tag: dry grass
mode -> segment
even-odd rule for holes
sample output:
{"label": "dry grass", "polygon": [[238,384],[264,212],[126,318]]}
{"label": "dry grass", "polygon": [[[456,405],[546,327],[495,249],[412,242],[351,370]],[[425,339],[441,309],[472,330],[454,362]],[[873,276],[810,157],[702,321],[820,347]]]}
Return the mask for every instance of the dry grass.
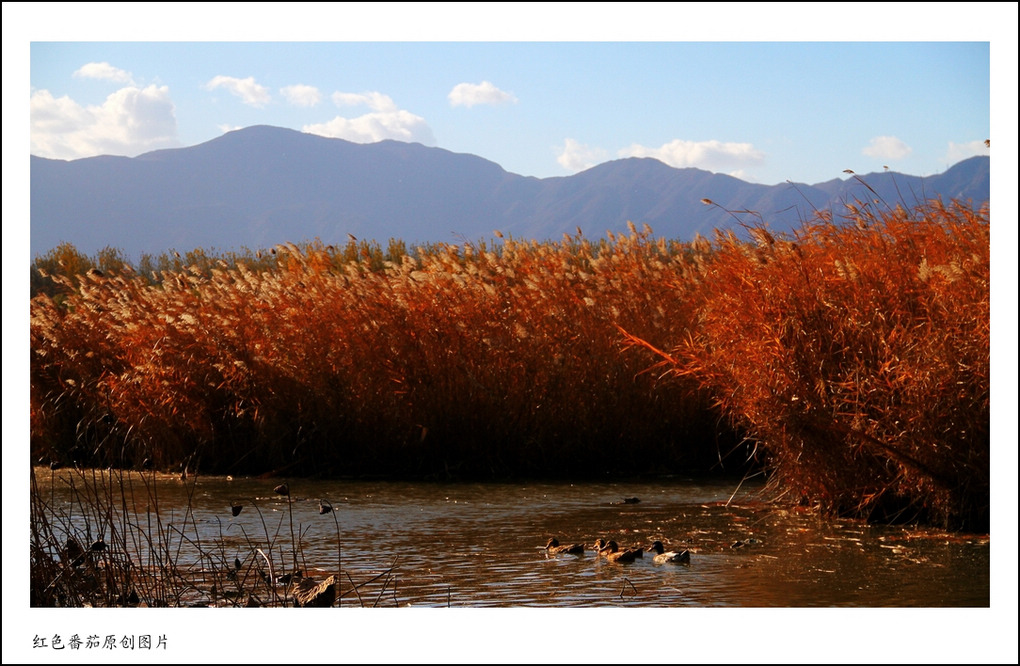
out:
{"label": "dry grass", "polygon": [[292,500],[286,498],[291,538],[281,537],[281,524],[271,529],[260,506],[267,498],[247,498],[222,509],[236,516],[244,509],[258,514],[263,533],[251,534],[241,528],[242,538],[210,534],[205,519],[195,517],[192,507],[197,485],[195,475],[182,482],[187,502],[161,499],[158,487],[168,487],[157,471],[137,472],[33,468],[31,480],[31,553],[30,602],[33,607],[266,607],[357,605],[388,603],[387,588],[395,585],[395,565],[379,573],[358,572],[358,582],[342,564],[340,525],[332,509],[320,513],[321,520],[333,520],[336,526],[337,569],[333,571],[309,569],[302,553],[301,524],[294,530]]}
{"label": "dry grass", "polygon": [[684,247],[634,231],[596,244],[577,236],[546,245],[506,239],[494,248],[484,244],[438,245],[402,254],[395,242],[385,254],[377,246],[352,240],[346,247],[284,245],[272,250],[273,264],[254,270],[241,261],[163,271],[151,279],[129,272],[55,276],[64,289],[56,298],[41,293],[32,302],[32,427],[34,455],[87,465],[135,466],[149,458],[159,470],[189,466],[222,473],[361,474],[472,476],[590,474],[702,467],[718,459],[714,435],[719,417],[706,412],[709,400],[689,383],[658,384],[645,355],[621,353],[620,325],[665,346],[687,334],[688,311],[675,286],[689,268]]}
{"label": "dry grass", "polygon": [[[265,254],[216,258],[193,252],[191,264],[163,258],[160,272],[144,276],[123,264],[102,272],[58,270],[55,288],[32,299],[32,455],[78,464],[129,467],[149,458],[160,469],[188,467],[226,473],[372,474],[429,476],[582,475],[708,468],[736,446],[735,432],[749,432],[783,492],[832,512],[884,519],[916,519],[979,530],[988,520],[989,398],[989,228],[987,211],[940,203],[874,214],[874,203],[855,202],[841,221],[819,216],[788,237],[772,234],[762,225],[749,228],[751,243],[726,232],[688,244],[654,239],[648,229],[593,242],[577,234],[556,243],[520,242],[443,244],[407,251],[398,240],[383,248],[353,239],[344,247],[284,244]],[[732,471],[746,460],[742,454],[725,461]]]}
{"label": "dry grass", "polygon": [[885,520],[919,520],[986,531],[989,518],[989,212],[935,202],[911,211],[900,208],[876,215],[861,201],[848,207],[849,215],[838,223],[820,216],[791,237],[776,237],[761,226],[749,229],[755,241],[747,244],[723,233],[699,252],[699,321],[690,339],[660,353],[661,367],[697,381],[714,395],[721,409],[756,438],[767,453],[777,486],[804,503],[817,504],[829,512]]}

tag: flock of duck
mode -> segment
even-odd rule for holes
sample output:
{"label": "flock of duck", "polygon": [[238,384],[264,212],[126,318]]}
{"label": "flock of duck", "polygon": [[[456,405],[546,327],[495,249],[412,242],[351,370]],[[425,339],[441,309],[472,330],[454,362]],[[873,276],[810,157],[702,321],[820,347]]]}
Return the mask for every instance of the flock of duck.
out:
{"label": "flock of duck", "polygon": [[[642,547],[622,549],[616,541],[599,538],[592,547],[598,557],[605,557],[608,561],[616,563],[631,563],[639,558],[643,558],[645,552],[654,553],[653,561],[658,564],[668,563],[681,564],[690,564],[690,552],[686,549],[679,552],[667,551],[661,541],[654,541],[647,549]],[[567,554],[583,556],[587,549],[585,544],[577,543],[562,546],[554,536],[548,540],[544,550],[551,554]]]}

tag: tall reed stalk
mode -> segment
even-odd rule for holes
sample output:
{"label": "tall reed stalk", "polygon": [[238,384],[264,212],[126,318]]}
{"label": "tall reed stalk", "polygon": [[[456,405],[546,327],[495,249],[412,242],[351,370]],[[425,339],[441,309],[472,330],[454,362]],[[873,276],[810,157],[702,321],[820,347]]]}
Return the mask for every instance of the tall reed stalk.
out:
{"label": "tall reed stalk", "polygon": [[[237,538],[225,539],[221,525],[217,539],[198,521],[193,510],[196,477],[186,480],[184,508],[169,509],[159,500],[158,487],[169,481],[155,472],[134,473],[117,470],[64,469],[59,471],[38,467],[31,470],[31,537],[30,604],[35,607],[167,607],[334,606],[346,595],[358,595],[379,586],[375,604],[395,582],[395,566],[358,582],[342,566],[340,521],[332,510],[337,536],[337,571],[309,570],[304,561],[300,524],[294,525],[292,497],[287,496],[291,538],[289,545],[268,525],[260,505],[268,497],[235,500],[229,509],[236,518],[247,506],[257,511],[263,534],[249,535],[240,523],[241,551],[235,555]],[[48,472],[48,480],[38,477]]]}
{"label": "tall reed stalk", "polygon": [[724,233],[699,248],[698,325],[683,343],[661,350],[632,334],[631,343],[656,350],[662,368],[679,377],[696,379],[728,417],[762,443],[776,487],[801,503],[819,506],[828,512],[883,520],[919,520],[957,528],[987,530],[989,518],[990,230],[987,210],[933,201],[909,211],[900,207],[880,213],[860,201],[849,205],[847,216],[839,221],[821,215],[791,235],[772,234],[764,225],[750,226],[751,244]]}
{"label": "tall reed stalk", "polygon": [[[383,261],[363,247],[277,246],[274,266],[253,271],[245,262],[195,265],[161,273],[155,283],[130,272],[52,276],[63,289],[59,299],[41,293],[32,303],[34,454],[79,464],[131,466],[148,457],[162,470],[192,459],[208,472],[240,473],[476,476],[582,474],[693,468],[716,461],[716,415],[705,415],[708,399],[691,385],[659,386],[639,355],[621,354],[620,324],[664,345],[685,335],[690,312],[674,287],[689,268],[684,245],[651,239],[648,229],[594,244],[578,235],[550,245],[504,239],[497,248],[483,244],[439,245]],[[702,450],[690,444],[700,439],[713,442]]]}
{"label": "tall reed stalk", "polygon": [[147,275],[108,259],[107,271],[85,266],[71,248],[60,249],[65,265],[46,263],[54,287],[31,300],[31,427],[33,458],[82,465],[136,467],[148,458],[156,468],[296,476],[366,474],[427,477],[584,476],[708,469],[716,465],[737,473],[764,463],[787,496],[832,512],[886,520],[913,519],[978,529],[987,524],[989,475],[989,223],[987,210],[936,201],[911,209],[857,201],[840,220],[821,212],[792,234],[775,234],[759,219],[744,239],[729,231],[686,243],[654,238],[647,228],[593,242],[579,234],[548,243],[512,240],[407,248],[393,240],[386,252],[372,243],[281,245],[263,254],[217,258],[196,252]]}

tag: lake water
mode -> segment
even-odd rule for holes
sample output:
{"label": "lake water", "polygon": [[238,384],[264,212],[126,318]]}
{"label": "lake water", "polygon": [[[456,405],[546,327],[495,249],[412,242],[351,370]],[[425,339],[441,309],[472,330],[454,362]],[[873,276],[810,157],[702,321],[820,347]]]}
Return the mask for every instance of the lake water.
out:
{"label": "lake water", "polygon": [[[990,549],[988,535],[960,535],[929,529],[867,525],[858,521],[824,519],[815,514],[763,502],[759,484],[674,478],[628,482],[580,482],[434,483],[289,480],[289,498],[273,492],[280,481],[202,477],[184,481],[168,475],[124,473],[123,484],[111,482],[111,475],[97,473],[102,497],[110,497],[132,517],[118,529],[135,534],[156,532],[156,524],[174,542],[177,565],[195,574],[197,591],[219,579],[238,562],[243,575],[260,575],[269,559],[275,576],[296,568],[319,580],[342,569],[340,606],[493,607],[989,607]],[[58,540],[73,530],[81,541],[101,538],[115,544],[111,534],[100,534],[83,498],[94,473],[37,468],[37,481]],[[670,550],[689,549],[690,565],[656,564],[648,555],[630,564],[612,563],[588,550],[582,555],[551,555],[543,548],[551,536],[565,544],[584,543],[589,549],[599,537],[635,547],[659,540]],[[153,560],[143,540],[131,539],[132,557],[142,566]]]}

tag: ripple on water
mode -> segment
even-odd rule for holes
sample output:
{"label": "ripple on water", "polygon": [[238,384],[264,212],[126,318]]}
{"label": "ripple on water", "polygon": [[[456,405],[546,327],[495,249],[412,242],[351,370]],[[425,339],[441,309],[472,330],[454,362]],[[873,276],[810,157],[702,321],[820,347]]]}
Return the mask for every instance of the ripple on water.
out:
{"label": "ripple on water", "polygon": [[[431,484],[289,480],[293,503],[271,493],[278,480],[198,478],[198,492],[191,494],[191,515],[184,521],[189,498],[186,486],[174,477],[157,478],[160,516],[190,536],[182,544],[182,558],[198,561],[200,554],[187,552],[193,543],[221,544],[224,560],[254,561],[256,548],[272,547],[272,556],[288,562],[293,550],[291,520],[303,567],[336,571],[339,524],[343,567],[357,584],[389,572],[386,590],[378,580],[366,605],[463,606],[667,606],[989,606],[989,549],[987,537],[962,538],[930,531],[868,526],[852,521],[824,521],[813,515],[780,509],[755,501],[758,488],[745,486],[727,507],[736,483],[699,483],[676,480],[634,483]],[[649,557],[626,565],[609,563],[588,549],[583,556],[548,554],[542,547],[553,535],[563,543],[585,543],[589,548],[599,538],[615,539],[623,546],[645,546],[658,539],[670,550],[691,549],[691,565],[655,565]],[[66,483],[53,486],[53,509],[77,522],[81,512],[72,507]],[[319,498],[332,502],[335,512],[319,515]],[[360,604],[352,593],[342,598],[343,606]],[[47,470],[38,476],[41,487],[54,476]],[[145,502],[141,502],[138,524],[145,525]],[[144,497],[146,487],[135,481],[134,492]],[[244,508],[236,517],[230,511],[236,501]],[[626,497],[639,497],[640,503],[619,504]]]}

